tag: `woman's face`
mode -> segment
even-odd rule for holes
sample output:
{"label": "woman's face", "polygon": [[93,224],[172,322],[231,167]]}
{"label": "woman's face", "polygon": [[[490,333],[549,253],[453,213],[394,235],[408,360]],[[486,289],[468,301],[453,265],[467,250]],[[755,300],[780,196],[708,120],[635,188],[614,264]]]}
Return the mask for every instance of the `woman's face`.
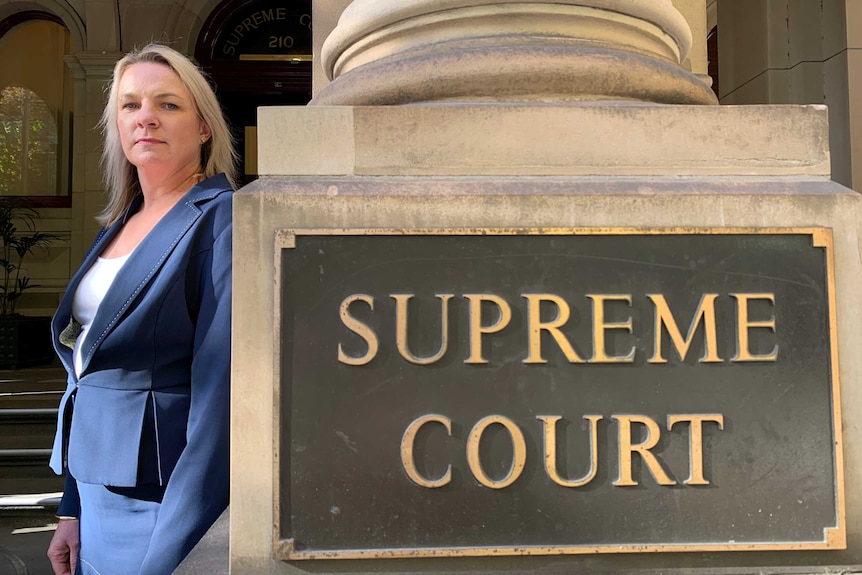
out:
{"label": "woman's face", "polygon": [[168,67],[158,63],[143,62],[130,65],[121,75],[118,90],[118,113],[117,122],[122,146],[127,159],[140,170],[161,170],[167,175],[181,173],[188,169],[195,173],[200,171],[200,150],[203,138],[208,139],[211,135],[209,127],[200,119],[191,95],[175,72]]}

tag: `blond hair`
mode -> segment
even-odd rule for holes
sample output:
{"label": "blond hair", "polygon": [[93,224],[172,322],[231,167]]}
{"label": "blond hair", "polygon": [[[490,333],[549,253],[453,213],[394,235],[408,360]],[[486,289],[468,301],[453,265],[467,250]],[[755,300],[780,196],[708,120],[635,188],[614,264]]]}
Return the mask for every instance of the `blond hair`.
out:
{"label": "blond hair", "polygon": [[117,124],[119,82],[126,69],[135,63],[148,62],[165,65],[177,75],[192,97],[199,117],[211,129],[211,136],[201,147],[201,164],[203,177],[209,177],[224,172],[232,186],[236,188],[235,175],[237,156],[234,148],[233,139],[214,92],[199,68],[180,52],[161,44],[151,44],[129,53],[117,62],[114,68],[112,81],[109,87],[109,97],[99,125],[104,135],[104,146],[101,159],[104,179],[108,195],[108,203],[96,220],[107,227],[121,218],[141,190],[136,167],[129,162],[124,153]]}

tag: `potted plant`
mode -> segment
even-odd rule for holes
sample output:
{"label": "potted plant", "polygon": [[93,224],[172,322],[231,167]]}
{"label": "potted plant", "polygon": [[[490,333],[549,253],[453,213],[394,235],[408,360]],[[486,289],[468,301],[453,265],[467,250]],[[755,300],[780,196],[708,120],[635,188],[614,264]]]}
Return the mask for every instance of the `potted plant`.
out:
{"label": "potted plant", "polygon": [[0,366],[11,367],[50,361],[53,356],[50,335],[50,317],[30,317],[19,314],[16,310],[19,300],[25,291],[38,285],[31,282],[23,267],[24,259],[36,249],[44,249],[60,236],[54,234],[38,231],[35,226],[40,214],[20,198],[0,196]]}

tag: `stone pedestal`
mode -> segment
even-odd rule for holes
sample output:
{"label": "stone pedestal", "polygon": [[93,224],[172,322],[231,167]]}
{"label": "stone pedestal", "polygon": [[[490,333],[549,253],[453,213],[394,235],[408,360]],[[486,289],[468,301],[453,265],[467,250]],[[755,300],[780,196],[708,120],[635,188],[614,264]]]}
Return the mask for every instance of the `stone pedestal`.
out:
{"label": "stone pedestal", "polygon": [[[829,228],[833,234],[839,368],[843,416],[843,477],[848,486],[861,474],[857,454],[862,436],[850,414],[862,403],[857,384],[860,366],[854,351],[862,342],[854,327],[861,319],[857,286],[861,277],[858,237],[859,195],[829,181],[826,112],[822,107],[769,107],[713,108],[642,105],[468,106],[380,108],[261,109],[261,179],[236,194],[235,221],[235,275],[244,279],[236,297],[234,336],[233,482],[231,528],[231,566],[237,573],[366,572],[420,573],[555,572],[561,568],[578,572],[619,573],[660,569],[667,572],[744,573],[759,568],[788,573],[816,572],[815,565],[850,566],[862,564],[861,502],[852,488],[845,491],[847,549],[826,551],[658,553],[431,559],[381,559],[285,562],[275,559],[273,525],[289,499],[279,499],[276,478],[285,453],[274,423],[289,417],[279,408],[286,375],[280,358],[283,333],[278,319],[283,278],[278,273],[284,230],[431,229],[700,229]],[[304,141],[302,154],[289,157],[278,153],[287,138]],[[333,350],[321,350],[322,361],[332,361]],[[368,487],[367,478],[356,478],[357,488]],[[350,473],[333,461],[335,473]]]}
{"label": "stone pedestal", "polygon": [[[345,10],[319,58],[331,81],[308,107],[259,110],[259,179],[235,195],[232,457],[230,559],[231,573],[718,573],[842,571],[862,566],[862,501],[851,487],[862,472],[857,454],[862,432],[849,415],[862,406],[857,355],[860,316],[859,195],[830,181],[827,112],[818,106],[720,107],[702,79],[685,68],[691,41],[688,25],[669,0],[476,1],[356,0]],[[722,257],[703,247],[705,236],[762,236],[809,238],[802,251],[817,250],[815,271],[789,261],[733,267],[750,255],[731,249]],[[568,462],[548,463],[557,434],[531,431],[538,421],[556,426],[549,411],[564,414],[572,431],[593,425],[594,449],[619,449],[593,458],[602,469],[578,483]],[[629,372],[668,362],[657,350],[648,360],[644,331],[677,320],[675,371],[633,380]],[[445,341],[438,354],[409,347],[427,335],[405,318],[420,298],[439,300],[443,310],[430,341]],[[702,302],[686,336],[687,319],[672,320],[659,311],[664,289]],[[737,324],[720,349],[711,347],[715,319],[704,303],[725,298]],[[619,237],[632,253],[581,250],[568,241],[578,237]],[[524,353],[481,339],[511,324],[529,341]],[[680,282],[660,281],[660,292],[638,291],[643,277],[662,277],[662,265],[683,272]],[[491,426],[508,430],[502,447],[482,448],[484,432]],[[679,257],[667,265],[647,246],[656,236]],[[681,421],[692,421],[688,445],[662,431]],[[398,239],[414,237],[449,239],[402,252]],[[353,237],[374,236],[375,256],[348,248]],[[488,251],[473,251],[480,237],[513,238]],[[704,378],[709,362],[724,366],[716,385],[703,386]],[[703,274],[724,278],[723,288],[693,287]],[[495,415],[479,421],[448,418],[487,408]],[[590,327],[593,348],[565,343]],[[702,333],[703,357],[685,359],[697,333]],[[794,313],[819,300],[814,325]],[[442,464],[429,446],[462,449]],[[794,299],[775,294],[783,284],[808,291]],[[780,287],[735,289],[751,279]],[[591,378],[565,370],[578,366],[594,365]],[[816,362],[820,379],[796,379]],[[600,283],[589,281],[596,260],[603,261]],[[524,252],[518,238],[544,238]],[[705,437],[693,420],[715,424]],[[557,350],[547,366],[541,346]],[[654,316],[635,309],[653,301]],[[583,291],[557,295],[561,284]],[[553,273],[535,260],[554,259]],[[533,267],[508,262],[513,253]],[[796,393],[813,381],[812,396]],[[512,466],[495,471],[501,455]],[[664,464],[643,453],[655,448]],[[387,324],[371,311],[396,317]],[[606,315],[606,302],[623,305]]]}

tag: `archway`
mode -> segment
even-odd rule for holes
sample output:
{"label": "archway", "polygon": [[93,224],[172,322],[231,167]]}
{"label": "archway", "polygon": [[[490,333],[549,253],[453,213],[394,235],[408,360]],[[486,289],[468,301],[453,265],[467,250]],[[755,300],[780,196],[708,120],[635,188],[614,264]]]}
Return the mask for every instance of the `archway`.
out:
{"label": "archway", "polygon": [[42,11],[21,11],[0,21],[0,56],[4,63],[0,70],[0,195],[27,197],[31,205],[61,207],[70,206],[71,194],[70,162],[73,95],[71,74],[64,59],[71,53],[72,38],[68,29],[59,17]]}
{"label": "archway", "polygon": [[246,183],[256,177],[256,142],[257,108],[261,106],[284,105],[305,105],[311,97],[311,70],[312,48],[310,0],[226,0],[217,6],[205,21],[195,49],[195,58],[214,81],[220,99],[234,131],[242,158],[241,172]]}

